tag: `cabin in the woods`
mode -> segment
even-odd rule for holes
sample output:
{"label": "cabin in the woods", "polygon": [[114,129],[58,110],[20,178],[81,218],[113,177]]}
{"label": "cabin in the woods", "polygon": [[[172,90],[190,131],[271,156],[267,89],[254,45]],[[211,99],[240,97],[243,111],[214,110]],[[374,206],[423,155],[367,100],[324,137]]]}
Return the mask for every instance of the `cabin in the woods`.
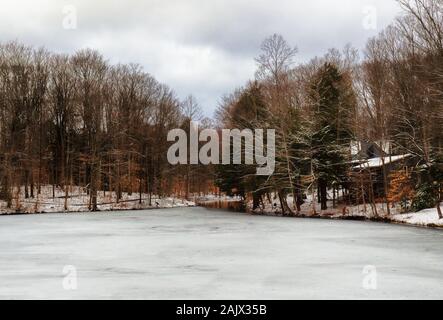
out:
{"label": "cabin in the woods", "polygon": [[381,141],[373,142],[359,141],[351,143],[351,151],[353,159],[350,173],[349,186],[349,197],[354,202],[376,201],[385,197],[385,184],[388,185],[391,173],[396,171],[403,170],[411,172],[417,163],[415,157],[410,154],[399,154],[393,155],[390,143]]}

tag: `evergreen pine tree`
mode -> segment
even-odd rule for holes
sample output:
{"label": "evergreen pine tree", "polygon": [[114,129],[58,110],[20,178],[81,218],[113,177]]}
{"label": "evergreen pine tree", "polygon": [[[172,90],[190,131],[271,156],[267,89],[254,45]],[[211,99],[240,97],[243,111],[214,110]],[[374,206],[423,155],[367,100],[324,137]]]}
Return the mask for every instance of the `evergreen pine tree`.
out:
{"label": "evergreen pine tree", "polygon": [[349,143],[352,136],[350,128],[350,121],[353,109],[355,105],[355,98],[351,87],[347,84],[346,80],[335,65],[326,62],[314,78],[311,88],[311,97],[314,102],[314,121],[311,139],[311,148],[314,173],[317,179],[317,186],[319,190],[321,209],[326,211],[327,207],[327,188],[330,183],[342,181],[347,171],[348,149]]}

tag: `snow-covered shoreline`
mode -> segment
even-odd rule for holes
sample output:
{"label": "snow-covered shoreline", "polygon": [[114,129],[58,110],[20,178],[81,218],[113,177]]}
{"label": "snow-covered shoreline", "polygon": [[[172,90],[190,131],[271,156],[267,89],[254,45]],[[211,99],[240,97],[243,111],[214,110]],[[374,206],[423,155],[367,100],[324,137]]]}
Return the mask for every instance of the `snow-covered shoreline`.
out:
{"label": "snow-covered shoreline", "polygon": [[[333,209],[332,201],[327,202],[330,209],[324,211],[320,211],[317,204],[315,214],[312,202],[309,196],[307,201],[302,205],[300,214],[294,216],[296,217],[307,218],[317,218],[343,220],[362,220],[401,224],[432,228],[443,228],[443,219],[439,219],[437,208],[430,208],[416,212],[409,212],[403,213],[399,212],[399,205],[390,208],[390,214],[387,214],[386,203],[377,203],[376,208],[372,208],[369,204],[364,205],[348,206],[340,205]],[[260,209],[252,210],[252,203],[248,203],[248,208],[251,213],[256,214],[261,214],[275,216],[281,216],[281,211],[278,205],[274,206],[268,203]],[[292,206],[292,198],[288,196],[288,205]],[[441,208],[443,211],[443,204]]]}
{"label": "snow-covered shoreline", "polygon": [[[341,205],[336,208],[325,211],[318,211],[314,212],[311,197],[308,197],[298,217],[305,218],[317,218],[343,220],[359,220],[378,221],[416,226],[435,228],[443,228],[443,219],[439,219],[436,207],[417,212],[399,213],[398,206],[390,208],[391,214],[387,215],[386,204],[377,203],[377,215],[373,214],[375,210],[370,205],[346,206]],[[55,188],[53,193],[52,186],[42,186],[41,194],[34,197],[25,199],[23,188],[15,194],[12,207],[7,209],[5,201],[0,201],[0,215],[33,214],[58,213],[90,213],[88,206],[89,197],[83,188],[77,187],[71,188],[67,202],[68,210],[65,210],[65,192],[60,188]],[[114,193],[100,191],[98,195],[98,211],[102,212],[113,211],[160,209],[196,206],[200,203],[229,202],[239,202],[241,198],[221,197],[211,195],[199,198],[196,202],[173,197],[164,197],[152,196],[149,205],[149,195],[141,194],[142,202],[138,193],[124,193],[118,203]],[[252,211],[252,203],[248,203],[248,213],[275,216],[282,216],[278,205],[267,203],[260,209]],[[288,205],[292,206],[292,198],[288,196]],[[332,209],[332,202],[328,202],[328,207]]]}
{"label": "snow-covered shoreline", "polygon": [[[427,209],[420,212],[412,212],[387,216],[370,217],[361,215],[325,214],[310,215],[302,214],[294,216],[284,216],[286,217],[310,219],[318,219],[341,220],[353,220],[364,221],[379,222],[397,224],[419,227],[439,229],[443,229],[443,219],[435,218],[436,209]],[[263,215],[279,217],[284,217],[280,214],[265,212],[256,212],[250,212],[255,215]],[[433,211],[430,215],[428,211]]]}
{"label": "snow-covered shoreline", "polygon": [[[62,213],[89,212],[89,196],[83,188],[77,187],[72,187],[68,195],[67,202],[67,210],[65,210],[65,192],[60,188],[54,188],[54,194],[51,186],[42,186],[40,195],[36,193],[34,198],[25,198],[23,188],[14,194],[15,199],[13,199],[11,208],[7,208],[6,202],[0,200],[0,215],[25,214]],[[140,194],[135,192],[131,194],[126,193],[122,193],[122,198],[117,202],[115,193],[99,191],[97,195],[98,210],[103,212],[110,211],[133,210],[160,209],[164,208],[187,207],[195,206],[195,202],[173,197],[165,197],[151,196],[151,201],[149,201],[149,195],[142,193],[140,202]]]}

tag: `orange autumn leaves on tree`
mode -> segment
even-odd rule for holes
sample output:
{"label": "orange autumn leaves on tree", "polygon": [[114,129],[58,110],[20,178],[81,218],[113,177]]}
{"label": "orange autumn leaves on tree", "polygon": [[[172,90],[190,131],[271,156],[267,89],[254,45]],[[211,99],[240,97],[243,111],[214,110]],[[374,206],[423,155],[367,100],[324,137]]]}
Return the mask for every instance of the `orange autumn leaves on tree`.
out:
{"label": "orange autumn leaves on tree", "polygon": [[414,188],[411,182],[411,174],[406,170],[400,170],[390,174],[391,181],[388,193],[388,201],[393,203],[398,202],[402,202],[403,205],[406,205],[406,201],[414,198],[415,192]]}

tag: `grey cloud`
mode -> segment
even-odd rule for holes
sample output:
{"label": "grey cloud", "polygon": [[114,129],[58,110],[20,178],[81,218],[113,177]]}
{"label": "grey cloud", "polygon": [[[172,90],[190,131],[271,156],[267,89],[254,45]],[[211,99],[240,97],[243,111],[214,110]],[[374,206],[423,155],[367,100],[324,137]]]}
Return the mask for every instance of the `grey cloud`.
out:
{"label": "grey cloud", "polygon": [[[182,98],[192,92],[200,101],[207,115],[211,115],[221,95],[234,89],[253,76],[255,68],[253,58],[258,54],[260,42],[269,34],[280,33],[292,44],[299,48],[298,61],[303,62],[315,56],[324,54],[329,47],[342,47],[349,42],[358,48],[363,48],[367,38],[373,36],[394,19],[400,10],[394,0],[229,0],[186,0],[113,1],[105,0],[92,1],[82,0],[2,0],[0,15],[0,41],[17,40],[36,46],[43,45],[56,52],[71,52],[84,47],[91,47],[98,50],[112,62],[138,62],[160,81],[165,82],[175,89]],[[74,5],[78,15],[78,30],[66,30],[62,29],[63,5]],[[367,6],[377,8],[378,30],[365,30],[362,25],[364,14],[362,9]]]}

